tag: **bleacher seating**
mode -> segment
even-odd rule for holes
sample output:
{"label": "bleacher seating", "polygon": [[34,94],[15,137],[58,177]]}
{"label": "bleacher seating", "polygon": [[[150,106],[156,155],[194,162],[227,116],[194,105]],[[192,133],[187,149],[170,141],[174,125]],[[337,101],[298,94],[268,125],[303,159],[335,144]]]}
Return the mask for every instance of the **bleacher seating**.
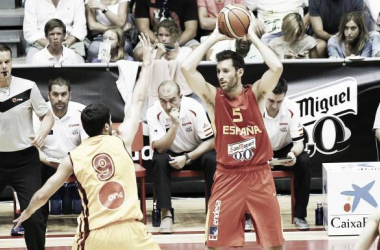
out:
{"label": "bleacher seating", "polygon": [[12,55],[14,58],[18,57],[24,53],[25,47],[25,42],[24,42],[22,29],[24,14],[24,10],[22,7],[21,0],[0,0],[0,43],[4,43],[8,45],[12,50]]}

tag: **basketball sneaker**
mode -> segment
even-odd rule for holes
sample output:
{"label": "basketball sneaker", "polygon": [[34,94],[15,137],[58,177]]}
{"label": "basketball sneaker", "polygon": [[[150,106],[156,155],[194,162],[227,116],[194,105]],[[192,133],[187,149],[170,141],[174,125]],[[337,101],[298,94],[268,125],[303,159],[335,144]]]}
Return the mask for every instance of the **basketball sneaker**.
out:
{"label": "basketball sneaker", "polygon": [[295,226],[298,230],[309,230],[309,226],[307,222],[304,218],[300,218],[294,217],[294,221],[293,222]]}
{"label": "basketball sneaker", "polygon": [[25,233],[25,231],[22,225],[21,225],[17,228],[15,228],[15,224],[16,225],[15,223],[13,227],[11,230],[11,236],[17,236],[24,235]]}
{"label": "basketball sneaker", "polygon": [[159,233],[164,234],[170,234],[172,233],[173,219],[171,216],[165,216],[162,220],[160,225],[159,232]]}

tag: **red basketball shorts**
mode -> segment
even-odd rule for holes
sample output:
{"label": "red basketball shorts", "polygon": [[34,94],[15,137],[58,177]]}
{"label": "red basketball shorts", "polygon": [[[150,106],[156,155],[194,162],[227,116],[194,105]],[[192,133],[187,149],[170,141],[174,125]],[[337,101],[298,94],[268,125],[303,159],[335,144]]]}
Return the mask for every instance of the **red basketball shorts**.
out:
{"label": "red basketball shorts", "polygon": [[206,245],[209,247],[236,247],[244,245],[245,213],[250,213],[256,234],[257,242],[260,246],[267,247],[281,246],[285,243],[282,233],[282,221],[274,183],[270,168],[267,164],[259,166],[255,166],[243,167],[235,169],[227,169],[218,165],[214,178],[214,182],[212,190],[212,195],[208,203],[208,212],[206,220]]}

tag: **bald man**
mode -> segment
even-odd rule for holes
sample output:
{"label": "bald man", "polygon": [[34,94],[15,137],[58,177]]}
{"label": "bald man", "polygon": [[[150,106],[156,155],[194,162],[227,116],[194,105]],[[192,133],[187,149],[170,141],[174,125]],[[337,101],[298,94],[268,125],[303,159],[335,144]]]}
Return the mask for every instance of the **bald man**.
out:
{"label": "bald man", "polygon": [[171,210],[172,206],[171,199],[170,172],[185,169],[201,170],[205,172],[205,179],[207,186],[207,193],[206,200],[210,196],[213,179],[216,167],[216,157],[214,149],[214,133],[205,111],[202,105],[193,99],[181,95],[179,85],[172,81],[166,81],[161,83],[158,89],[158,94],[159,100],[154,103],[147,111],[147,120],[149,127],[149,131],[151,147],[154,151],[152,163],[153,165],[153,177],[157,200],[157,208],[161,209],[161,219],[160,233],[172,233],[173,217]]}

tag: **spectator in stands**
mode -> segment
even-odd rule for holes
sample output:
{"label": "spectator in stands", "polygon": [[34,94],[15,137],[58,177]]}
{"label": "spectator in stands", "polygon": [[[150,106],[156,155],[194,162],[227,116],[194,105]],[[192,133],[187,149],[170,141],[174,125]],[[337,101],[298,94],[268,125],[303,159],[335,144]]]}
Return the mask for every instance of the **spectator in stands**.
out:
{"label": "spectator in stands", "polygon": [[366,28],[363,14],[359,12],[352,12],[344,15],[340,23],[339,32],[335,35],[330,38],[328,42],[328,54],[330,58],[344,58],[352,56],[372,57],[372,42],[369,38],[368,32]]}
{"label": "spectator in stands", "polygon": [[309,0],[309,6],[310,20],[311,24],[317,43],[318,56],[322,58],[326,57],[326,53],[327,43],[330,38],[339,31],[339,25],[340,21],[346,13],[355,11],[362,12],[364,8],[363,0]]}
{"label": "spectator in stands", "polygon": [[44,35],[44,28],[46,23],[51,19],[60,19],[66,26],[66,36],[63,43],[66,46],[74,49],[76,53],[83,57],[85,56],[85,50],[83,40],[87,34],[85,13],[83,1],[73,0],[56,0],[52,1],[30,0],[25,1],[25,10],[23,28],[24,37],[28,44],[26,63],[32,63],[34,54],[47,46],[49,42]]}
{"label": "spectator in stands", "polygon": [[283,36],[274,38],[270,41],[269,46],[276,54],[280,59],[301,59],[316,58],[318,57],[317,48],[316,49],[317,44],[314,38],[305,34],[305,28],[303,20],[301,16],[297,13],[292,13],[285,16],[282,23],[282,30]]}
{"label": "spectator in stands", "polygon": [[[263,115],[265,126],[268,133],[273,150],[274,158],[285,157],[290,158],[289,162],[285,164],[287,170],[293,171],[294,175],[295,199],[294,219],[293,223],[298,230],[309,230],[309,225],[305,219],[307,216],[307,206],[309,201],[311,177],[311,166],[309,156],[304,150],[304,136],[303,127],[300,120],[300,114],[299,107],[293,102],[285,97],[288,89],[287,83],[284,79],[280,79],[277,85],[272,92],[267,95],[264,114]],[[275,169],[283,169],[283,166],[275,166]]]}
{"label": "spectator in stands", "polygon": [[[135,12],[137,27],[140,32],[148,33],[151,42],[153,43],[158,40],[157,35],[153,32],[157,31],[157,26],[163,19],[173,19],[178,24],[181,29],[181,34],[178,41],[180,46],[185,46],[193,49],[200,44],[198,41],[194,39],[196,35],[198,27],[198,23],[197,4],[196,0],[184,0],[180,1],[172,0],[157,0],[153,1],[149,0],[138,0],[136,3],[136,7]],[[139,43],[134,50],[134,56],[136,61],[141,61],[142,49]]]}
{"label": "spectator in stands", "polygon": [[261,54],[255,46],[248,40],[246,36],[244,36],[244,37],[231,40],[226,40],[217,42],[212,48],[208,51],[206,56],[210,61],[217,62],[216,57],[216,55],[220,52],[224,50],[231,50],[236,52],[241,56],[243,57],[246,63],[251,62],[262,62],[263,60],[261,56]]}
{"label": "spectator in stands", "polygon": [[211,187],[213,183],[213,178],[216,168],[216,156],[213,150],[214,144],[214,136],[212,127],[201,104],[191,98],[186,97],[181,95],[179,85],[172,81],[163,81],[158,88],[159,98],[147,111],[147,120],[149,127],[150,142],[154,151],[152,163],[153,167],[153,176],[154,186],[157,196],[157,208],[161,209],[162,218],[159,233],[172,233],[173,216],[170,211],[172,207],[171,201],[170,172],[174,170],[189,169],[205,170],[205,179],[209,196],[211,193]]}
{"label": "spectator in stands", "polygon": [[175,21],[170,19],[165,19],[158,24],[157,29],[157,39],[158,37],[157,50],[156,59],[160,59],[162,58],[168,60],[177,60],[182,62],[187,56],[191,53],[192,49],[188,47],[179,47],[179,41],[181,32],[179,27]]}
{"label": "spectator in stands", "polygon": [[92,60],[93,63],[97,63],[102,62],[102,63],[115,62],[119,60],[127,59],[128,60],[133,60],[133,58],[127,54],[125,53],[124,46],[124,34],[121,28],[114,26],[112,26],[107,29],[103,35],[103,43],[110,43],[110,51],[106,50],[107,49],[102,50],[102,53],[100,53],[100,58],[97,57]]}
{"label": "spectator in stands", "polygon": [[372,35],[373,39],[372,46],[372,56],[375,57],[380,57],[380,13],[379,11],[378,17],[376,21],[376,32]]}
{"label": "spectator in stands", "polygon": [[[35,82],[20,78],[12,75],[12,53],[10,48],[4,44],[0,44],[0,100],[1,104],[0,123],[0,194],[8,184],[16,191],[20,204],[21,211],[25,210],[33,195],[41,186],[41,176],[39,156],[37,148],[42,147],[45,139],[54,124],[53,116],[39,90]],[[25,240],[28,250],[40,250],[44,249],[46,228],[44,227],[43,218],[40,210],[37,210],[35,214],[27,221],[22,224],[25,229]],[[41,125],[35,134],[33,130],[32,117],[33,110],[41,120]]]}
{"label": "spectator in stands", "polygon": [[378,141],[380,144],[380,102],[376,113],[374,124],[373,126],[373,130],[375,130],[375,134]]}
{"label": "spectator in stands", "polygon": [[[368,220],[364,228],[356,242],[355,246],[354,246],[353,250],[367,250],[374,249],[372,245],[379,236],[380,234],[380,208],[375,208],[371,214],[369,215]],[[380,249],[380,239],[377,244],[377,248],[375,249]]]}
{"label": "spectator in stands", "polygon": [[[201,30],[201,36],[206,36],[208,36],[215,28],[218,14],[222,8],[229,4],[239,4],[245,6],[245,1],[243,0],[197,0],[198,10],[199,22]],[[201,37],[201,41],[202,41],[202,37]]]}
{"label": "spectator in stands", "polygon": [[[43,164],[42,169],[42,186],[55,173],[59,163],[49,161],[50,158],[54,158],[60,161],[72,150],[79,146],[84,139],[88,137],[88,136],[83,129],[80,117],[82,110],[86,107],[82,104],[71,101],[71,85],[69,80],[59,77],[57,77],[49,81],[48,90],[48,100],[47,104],[52,112],[55,122],[50,133],[49,133],[45,139],[45,143],[40,150],[40,160]],[[47,226],[47,221],[49,213],[49,206],[47,202],[41,209],[44,218],[45,226]],[[40,120],[34,115],[33,123],[35,131],[40,125]]]}
{"label": "spectator in stands", "polygon": [[[95,36],[88,49],[87,58],[87,62],[92,62],[98,55],[100,43],[103,41],[103,35],[106,30],[112,26],[115,26],[127,30],[128,0],[116,0],[112,1],[98,0],[86,0],[86,15],[89,29]],[[125,53],[133,57],[132,43],[127,39],[125,32],[124,39],[125,44],[124,49]]]}
{"label": "spectator in stands", "polygon": [[281,27],[283,18],[290,13],[298,13],[302,16],[305,23],[306,30],[308,30],[310,25],[309,16],[307,13],[304,17],[304,10],[303,8],[308,6],[308,1],[304,0],[295,0],[291,1],[285,0],[276,0],[272,1],[262,0],[246,0],[246,3],[249,9],[253,11],[257,11],[257,18],[258,20],[256,28],[256,33],[260,37],[262,37],[262,41],[267,44],[274,38],[282,35]]}
{"label": "spectator in stands", "polygon": [[57,19],[50,19],[46,24],[44,30],[48,45],[43,49],[34,54],[33,59],[33,64],[60,64],[58,65],[67,64],[75,64],[84,63],[84,59],[80,56],[73,50],[64,46],[63,45],[64,39],[66,35],[66,26],[61,20]]}

